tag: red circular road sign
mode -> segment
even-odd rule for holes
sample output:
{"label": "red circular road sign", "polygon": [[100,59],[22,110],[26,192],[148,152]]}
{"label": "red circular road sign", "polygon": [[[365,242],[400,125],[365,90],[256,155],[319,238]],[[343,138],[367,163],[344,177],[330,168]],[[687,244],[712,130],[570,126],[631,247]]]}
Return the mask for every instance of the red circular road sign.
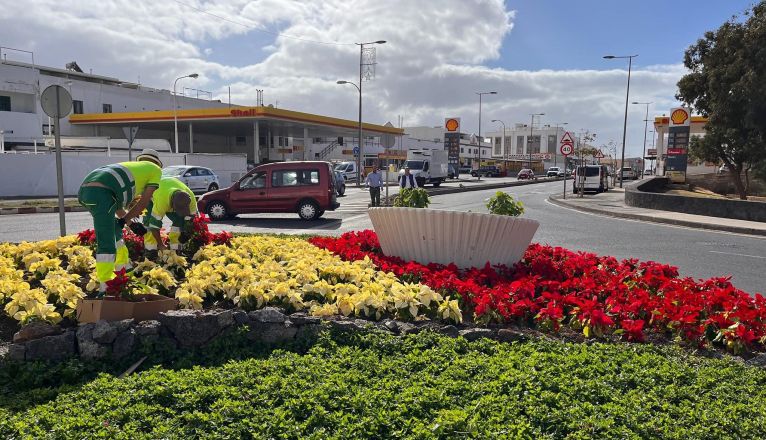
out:
{"label": "red circular road sign", "polygon": [[560,147],[560,151],[562,155],[566,156],[571,154],[573,151],[573,146],[570,144],[562,144]]}

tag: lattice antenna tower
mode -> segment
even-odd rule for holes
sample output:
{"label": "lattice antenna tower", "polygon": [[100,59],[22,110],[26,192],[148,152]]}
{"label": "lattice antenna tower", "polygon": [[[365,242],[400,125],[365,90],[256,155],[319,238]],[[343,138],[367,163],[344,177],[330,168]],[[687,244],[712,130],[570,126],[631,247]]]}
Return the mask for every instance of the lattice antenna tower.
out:
{"label": "lattice antenna tower", "polygon": [[376,63],[376,47],[366,47],[362,49],[362,81],[370,81],[375,78]]}

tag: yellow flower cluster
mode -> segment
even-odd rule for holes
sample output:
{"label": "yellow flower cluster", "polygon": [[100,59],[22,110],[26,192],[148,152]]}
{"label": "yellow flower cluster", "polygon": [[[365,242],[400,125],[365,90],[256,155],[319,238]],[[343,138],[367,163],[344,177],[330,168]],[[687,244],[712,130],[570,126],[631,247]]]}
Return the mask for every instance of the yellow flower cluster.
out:
{"label": "yellow flower cluster", "polygon": [[[157,262],[146,260],[134,263],[132,294],[158,293],[176,297],[184,308],[201,309],[205,300],[227,300],[244,309],[253,309],[274,305],[297,311],[304,310],[315,316],[342,315],[372,318],[393,317],[408,320],[435,318],[457,322],[463,321],[457,299],[446,298],[424,285],[401,282],[394,274],[379,271],[369,259],[349,263],[301,239],[255,236],[234,238],[231,246],[208,245],[194,255],[192,263],[170,251],[160,252]],[[7,314],[24,323],[34,319],[55,323],[73,314],[79,300],[86,297],[86,292],[95,292],[99,286],[94,273],[95,261],[90,247],[78,245],[76,237],[65,237],[60,239],[18,244],[0,243],[0,304]]]}
{"label": "yellow flower cluster", "polygon": [[378,271],[370,260],[347,262],[325,250],[320,249],[301,239],[256,236],[235,238],[230,246],[207,246],[199,250],[193,259],[198,262],[186,271],[186,279],[179,285],[175,295],[183,307],[200,309],[205,298],[229,299],[239,306],[248,309],[255,309],[268,305],[278,305],[293,310],[308,310],[312,315],[321,316],[338,314],[379,319],[384,316],[393,316],[404,319],[424,319],[432,316],[461,323],[462,315],[456,300],[445,298],[425,285],[400,282],[394,274]]}
{"label": "yellow flower cluster", "polygon": [[76,236],[69,236],[54,240],[48,240],[37,242],[23,242],[19,244],[0,243],[0,304],[8,315],[18,320],[23,324],[31,320],[40,320],[55,323],[74,312],[79,299],[84,298],[85,294],[80,286],[81,275],[89,273],[96,264],[90,248],[78,245]]}

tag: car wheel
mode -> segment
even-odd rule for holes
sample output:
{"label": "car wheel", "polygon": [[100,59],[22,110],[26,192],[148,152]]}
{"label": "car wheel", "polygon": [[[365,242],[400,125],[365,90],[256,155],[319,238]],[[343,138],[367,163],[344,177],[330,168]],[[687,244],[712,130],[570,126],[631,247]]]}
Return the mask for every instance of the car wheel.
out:
{"label": "car wheel", "polygon": [[214,183],[212,183],[208,188],[208,192],[210,192],[218,190],[219,188],[218,184]]}
{"label": "car wheel", "polygon": [[434,183],[433,181],[433,186],[435,187],[439,187],[441,183],[441,181],[435,181]]}
{"label": "car wheel", "polygon": [[215,201],[210,203],[207,209],[209,217],[213,220],[218,221],[226,219],[230,215],[227,208],[223,202]]}
{"label": "car wheel", "polygon": [[315,202],[311,201],[304,201],[299,204],[298,210],[298,214],[302,220],[310,221],[319,217],[320,210]]}

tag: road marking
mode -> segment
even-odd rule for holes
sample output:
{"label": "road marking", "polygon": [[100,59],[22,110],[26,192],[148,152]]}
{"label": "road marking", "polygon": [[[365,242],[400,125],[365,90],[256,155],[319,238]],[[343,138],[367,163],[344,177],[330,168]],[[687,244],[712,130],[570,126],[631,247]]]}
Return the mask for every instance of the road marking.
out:
{"label": "road marking", "polygon": [[710,251],[708,252],[719,254],[720,254],[739,256],[762,259],[766,259],[766,257],[762,256],[752,255],[746,254],[734,253],[718,251]]}
{"label": "road marking", "polygon": [[710,233],[732,235],[766,241],[766,237],[756,235],[739,233],[709,229],[691,227],[650,221],[644,220],[630,219],[582,211],[572,208],[559,205],[551,202],[547,197],[544,201],[550,205],[558,208],[571,211],[576,213],[604,218],[609,218],[629,222],[634,222],[670,228],[683,229],[683,230],[699,232],[704,231]]}

